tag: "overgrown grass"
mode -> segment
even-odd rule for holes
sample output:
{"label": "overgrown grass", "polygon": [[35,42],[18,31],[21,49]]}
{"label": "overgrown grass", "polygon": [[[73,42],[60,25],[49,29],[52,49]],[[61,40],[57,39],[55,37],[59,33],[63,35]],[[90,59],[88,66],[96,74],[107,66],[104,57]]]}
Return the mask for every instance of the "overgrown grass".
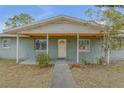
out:
{"label": "overgrown grass", "polygon": [[34,88],[37,87],[35,88],[40,87],[49,87],[50,81],[51,83],[53,69],[53,65],[49,65],[48,67],[42,68],[41,69],[36,65],[29,65],[15,64],[17,63],[13,60],[6,60],[2,59],[1,61],[0,59],[0,87],[9,88],[7,87],[12,88],[21,87],[32,88],[30,87]]}
{"label": "overgrown grass", "polygon": [[114,88],[112,87],[116,88],[114,87],[119,88],[117,87],[122,88],[124,87],[124,61],[117,61],[115,62],[110,63],[112,64],[106,65],[99,65],[95,64],[83,65],[81,64],[77,65],[73,64],[75,65],[70,65],[70,68],[72,72],[74,79],[79,87],[84,87],[89,88],[93,87],[100,88],[98,87],[103,88],[110,88],[108,87]]}

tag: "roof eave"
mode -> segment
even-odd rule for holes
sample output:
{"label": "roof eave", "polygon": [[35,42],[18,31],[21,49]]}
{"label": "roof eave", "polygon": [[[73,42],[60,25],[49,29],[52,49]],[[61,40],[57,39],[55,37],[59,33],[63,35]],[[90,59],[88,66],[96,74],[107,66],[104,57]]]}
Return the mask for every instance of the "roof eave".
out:
{"label": "roof eave", "polygon": [[[0,34],[0,37],[17,37],[17,35],[13,34]],[[30,36],[24,35],[18,35],[21,37],[28,37]]]}

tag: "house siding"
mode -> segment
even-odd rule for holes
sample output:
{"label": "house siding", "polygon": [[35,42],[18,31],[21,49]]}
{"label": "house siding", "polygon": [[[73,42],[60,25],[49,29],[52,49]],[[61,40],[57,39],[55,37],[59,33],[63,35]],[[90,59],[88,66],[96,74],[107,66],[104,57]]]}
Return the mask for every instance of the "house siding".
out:
{"label": "house siding", "polygon": [[77,45],[76,40],[76,37],[50,37],[49,40],[49,54],[52,59],[57,59],[58,57],[58,39],[66,39],[67,40],[67,44],[66,49],[67,47],[66,52],[67,50],[67,56],[66,60],[69,60],[76,61],[76,59],[77,48],[76,43]]}
{"label": "house siding", "polygon": [[[9,48],[4,48],[3,49],[2,44],[1,42],[0,45],[0,58],[13,59],[17,58],[16,57],[16,38],[0,38],[0,41],[2,42],[3,39],[10,39],[9,47],[10,46]],[[27,58],[28,53],[26,52],[28,48],[25,46],[28,45],[29,41],[28,43],[28,39],[20,38],[19,43],[19,59],[23,59]]]}
{"label": "house siding", "polygon": [[88,52],[80,52],[79,58],[81,62],[82,58],[83,59],[90,63],[96,63],[98,58],[100,58],[101,52],[101,47],[100,38],[87,37],[83,38],[85,37],[80,37],[80,39],[90,39],[90,51]]}
{"label": "house siding", "polygon": [[[77,39],[76,35],[75,37],[68,37],[64,36],[62,37],[49,37],[49,56],[54,60],[58,58],[58,39],[66,39],[67,41],[67,56],[66,60],[72,61],[76,63],[77,57]],[[32,37],[30,38],[20,38],[19,41],[19,59],[30,59],[34,60],[37,53],[37,52],[34,48],[34,40],[37,39],[46,39],[46,37]],[[96,58],[99,58],[100,56],[100,40],[94,37],[80,37],[80,39],[89,39],[91,40],[90,47],[91,45],[91,49],[90,52],[80,52],[80,57],[79,55],[80,61],[83,57],[83,59],[87,60],[92,63],[95,63],[96,62]],[[13,59],[17,58],[16,57],[16,38],[10,38],[11,42],[10,44],[10,48],[6,49],[8,48],[3,49],[5,48],[0,48],[0,58]],[[4,39],[6,38],[0,38],[0,40]]]}
{"label": "house siding", "polygon": [[[62,36],[64,37],[49,37],[49,48],[48,46],[49,50],[49,56],[53,59],[51,60],[56,60],[58,57],[58,39],[66,39],[67,41],[67,56],[66,60],[72,61],[76,63],[77,59],[77,37],[75,36],[71,37],[67,36],[69,37],[64,36],[66,37]],[[96,63],[97,58],[100,58],[101,49],[101,45],[100,40],[99,38],[91,37],[80,37],[80,39],[90,39],[91,43],[90,41],[90,45],[91,49],[90,52],[80,52],[80,56],[79,57],[81,61],[82,57],[84,59],[91,63]],[[31,49],[30,47],[30,51],[31,57],[29,58],[34,58],[34,56],[35,56],[37,52],[35,50],[32,52],[31,52],[33,48],[33,45]],[[42,37],[44,38],[32,38],[31,43],[32,41],[32,46],[33,44],[33,40],[36,39],[46,39],[46,37]],[[28,46],[31,47],[30,43]]]}
{"label": "house siding", "polygon": [[89,34],[94,33],[98,33],[100,29],[97,27],[93,27],[95,26],[81,24],[74,22],[64,21],[64,23],[61,19],[59,23],[59,21],[55,22],[54,22],[40,26],[36,28],[26,30],[28,31],[26,32],[30,31],[30,33],[53,33],[51,34],[56,33],[91,33]]}
{"label": "house siding", "polygon": [[[113,50],[111,51],[111,55],[110,56],[111,60],[124,60],[124,46],[123,46],[121,46],[121,48],[117,50]],[[124,38],[121,38],[121,41],[123,45],[124,45]]]}

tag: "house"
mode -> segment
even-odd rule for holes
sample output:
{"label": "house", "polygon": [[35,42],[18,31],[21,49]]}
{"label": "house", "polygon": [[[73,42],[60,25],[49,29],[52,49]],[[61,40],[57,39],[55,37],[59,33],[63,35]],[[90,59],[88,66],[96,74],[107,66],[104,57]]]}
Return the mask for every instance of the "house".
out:
{"label": "house", "polygon": [[[76,18],[68,16],[63,15],[59,15],[54,17],[43,20],[29,24],[19,27],[12,28],[8,29],[5,29],[1,35],[0,33],[0,58],[11,59],[16,59],[17,64],[18,63],[22,61],[31,60],[35,62],[35,56],[40,52],[44,52],[48,54],[51,58],[53,60],[65,60],[76,63],[80,63],[80,60],[87,60],[88,62],[95,63],[98,58],[100,58],[101,54],[101,49],[102,41],[101,32],[103,28],[102,26],[91,22],[87,22],[83,20]],[[123,58],[124,51],[115,51],[111,58],[114,59],[118,59]]]}

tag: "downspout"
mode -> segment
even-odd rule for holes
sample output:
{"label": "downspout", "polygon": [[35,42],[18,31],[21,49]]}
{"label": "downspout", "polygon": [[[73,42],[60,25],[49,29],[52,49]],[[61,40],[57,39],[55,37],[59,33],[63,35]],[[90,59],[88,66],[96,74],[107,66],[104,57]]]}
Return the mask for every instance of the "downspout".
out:
{"label": "downspout", "polygon": [[16,45],[16,63],[19,63],[19,34],[17,34]]}
{"label": "downspout", "polygon": [[77,34],[77,64],[79,64],[79,34]]}

